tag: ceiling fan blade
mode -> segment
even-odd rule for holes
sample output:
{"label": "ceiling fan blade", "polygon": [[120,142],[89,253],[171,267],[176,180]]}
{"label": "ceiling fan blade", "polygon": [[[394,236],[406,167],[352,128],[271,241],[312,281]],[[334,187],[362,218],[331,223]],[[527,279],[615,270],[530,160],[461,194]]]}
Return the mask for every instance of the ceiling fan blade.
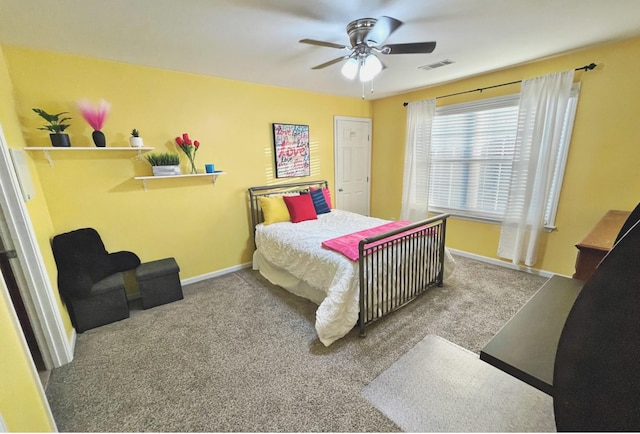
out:
{"label": "ceiling fan blade", "polygon": [[425,53],[429,53],[433,52],[436,46],[436,42],[435,41],[431,42],[410,43],[396,44],[390,44],[386,45],[381,48],[381,52],[384,54],[406,54]]}
{"label": "ceiling fan blade", "polygon": [[395,31],[403,24],[403,22],[391,17],[383,16],[378,18],[376,23],[371,29],[367,35],[364,39],[365,41],[370,42],[374,45],[380,45]]}
{"label": "ceiling fan blade", "polygon": [[317,69],[321,69],[332,65],[341,61],[346,58],[350,57],[350,55],[346,55],[334,59],[324,63],[311,68],[312,69],[316,70]]}
{"label": "ceiling fan blade", "polygon": [[320,41],[312,39],[302,39],[298,42],[314,45],[327,47],[341,49],[348,49],[349,47],[342,45],[324,41]]}

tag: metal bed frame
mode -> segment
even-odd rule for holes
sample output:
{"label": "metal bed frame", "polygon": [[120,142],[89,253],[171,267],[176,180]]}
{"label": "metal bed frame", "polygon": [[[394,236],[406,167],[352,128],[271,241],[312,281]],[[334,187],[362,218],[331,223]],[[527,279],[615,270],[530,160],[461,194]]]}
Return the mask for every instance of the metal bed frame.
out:
{"label": "metal bed frame", "polygon": [[[361,337],[366,336],[366,326],[371,323],[401,308],[434,286],[442,286],[444,269],[446,222],[450,214],[442,214],[413,224],[361,240],[359,244],[359,328]],[[258,197],[304,192],[312,188],[328,188],[328,183],[324,180],[275,185],[252,187],[248,189],[250,202],[251,220],[254,231],[254,247],[255,245],[255,227],[264,220]]]}

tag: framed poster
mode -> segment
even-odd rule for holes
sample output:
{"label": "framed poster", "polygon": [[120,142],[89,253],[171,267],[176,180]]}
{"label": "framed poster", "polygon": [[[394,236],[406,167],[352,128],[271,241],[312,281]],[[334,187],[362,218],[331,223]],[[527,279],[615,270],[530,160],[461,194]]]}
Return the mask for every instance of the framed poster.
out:
{"label": "framed poster", "polygon": [[276,178],[299,177],[310,175],[310,156],[309,133],[309,125],[304,125],[273,123],[274,150],[276,174]]}

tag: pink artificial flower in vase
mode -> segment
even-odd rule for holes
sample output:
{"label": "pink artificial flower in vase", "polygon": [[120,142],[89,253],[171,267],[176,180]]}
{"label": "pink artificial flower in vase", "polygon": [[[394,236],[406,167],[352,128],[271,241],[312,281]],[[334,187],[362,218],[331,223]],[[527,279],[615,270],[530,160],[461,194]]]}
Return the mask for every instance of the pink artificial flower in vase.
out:
{"label": "pink artificial flower in vase", "polygon": [[93,129],[92,137],[94,142],[97,147],[106,147],[106,140],[104,134],[101,130],[105,120],[110,110],[111,106],[108,102],[101,98],[96,108],[86,99],[83,99],[76,102],[81,112],[83,117]]}

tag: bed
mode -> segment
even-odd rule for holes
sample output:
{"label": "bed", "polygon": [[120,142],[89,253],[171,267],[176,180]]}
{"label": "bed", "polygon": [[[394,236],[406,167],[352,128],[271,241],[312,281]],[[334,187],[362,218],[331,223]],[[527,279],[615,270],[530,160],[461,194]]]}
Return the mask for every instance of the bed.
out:
{"label": "bed", "polygon": [[[441,286],[445,277],[452,272],[455,262],[444,246],[447,215],[443,214],[417,223],[388,221],[332,208],[302,221],[273,221],[269,202],[281,197],[288,203],[296,197],[313,194],[314,202],[320,190],[330,206],[330,196],[327,181],[308,181],[288,184],[252,187],[248,189],[255,247],[253,265],[267,280],[317,304],[315,327],[320,341],[327,347],[358,325],[361,336],[365,336],[367,325],[397,310],[434,286]],[[346,253],[332,250],[343,243],[350,243]]]}

